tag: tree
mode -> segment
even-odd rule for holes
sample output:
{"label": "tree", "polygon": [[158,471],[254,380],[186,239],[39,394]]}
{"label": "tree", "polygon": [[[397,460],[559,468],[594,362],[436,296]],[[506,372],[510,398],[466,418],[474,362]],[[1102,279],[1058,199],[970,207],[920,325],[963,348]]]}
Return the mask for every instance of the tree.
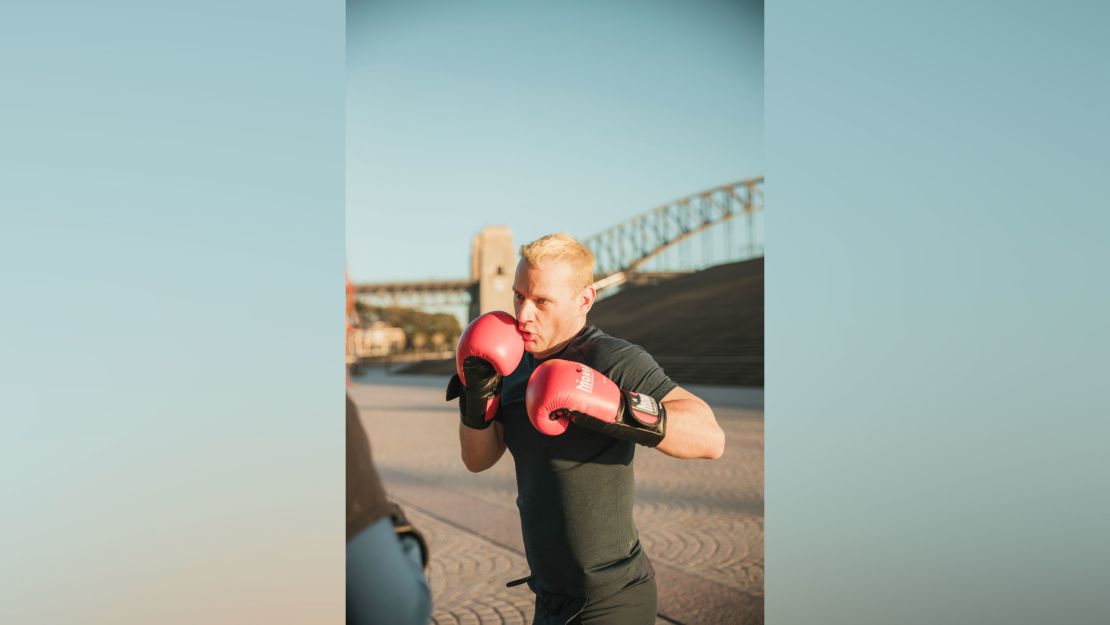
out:
{"label": "tree", "polygon": [[370,321],[378,320],[395,327],[400,327],[405,334],[407,344],[416,347],[418,341],[421,347],[427,344],[429,338],[441,334],[443,344],[454,344],[461,334],[461,328],[457,318],[453,315],[446,313],[430,313],[410,308],[396,307],[379,307],[369,306],[360,302],[355,304],[363,318]]}

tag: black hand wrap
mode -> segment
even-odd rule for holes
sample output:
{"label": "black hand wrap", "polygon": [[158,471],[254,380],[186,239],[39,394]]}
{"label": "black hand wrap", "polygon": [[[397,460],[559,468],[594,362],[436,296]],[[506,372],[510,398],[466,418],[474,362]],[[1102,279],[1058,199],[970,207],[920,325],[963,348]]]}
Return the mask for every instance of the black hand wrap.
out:
{"label": "black hand wrap", "polygon": [[477,357],[469,356],[463,361],[463,372],[469,384],[464,386],[458,374],[452,377],[446,390],[446,401],[459,398],[460,417],[463,424],[471,428],[482,429],[489,427],[491,421],[485,421],[487,402],[500,394],[502,386],[501,377],[489,362]]}

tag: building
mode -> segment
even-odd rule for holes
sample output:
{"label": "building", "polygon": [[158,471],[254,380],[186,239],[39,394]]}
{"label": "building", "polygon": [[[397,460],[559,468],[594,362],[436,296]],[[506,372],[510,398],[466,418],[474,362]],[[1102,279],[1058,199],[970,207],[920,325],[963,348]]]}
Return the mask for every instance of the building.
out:
{"label": "building", "polygon": [[388,355],[402,352],[405,348],[406,340],[404,332],[401,328],[389,325],[381,321],[375,321],[363,327],[353,328],[349,338],[348,353],[352,355],[357,359],[371,357]]}

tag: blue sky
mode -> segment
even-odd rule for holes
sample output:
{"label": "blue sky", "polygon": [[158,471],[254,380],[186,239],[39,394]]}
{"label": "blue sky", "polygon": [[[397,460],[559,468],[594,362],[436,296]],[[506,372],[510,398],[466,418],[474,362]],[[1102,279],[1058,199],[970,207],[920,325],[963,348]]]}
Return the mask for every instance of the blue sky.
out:
{"label": "blue sky", "polygon": [[348,4],[347,151],[347,258],[352,278],[361,281],[467,277],[470,240],[485,224],[509,225],[517,245],[556,230],[585,237],[670,200],[726,182],[763,174],[763,11],[761,2],[456,3],[375,1]]}

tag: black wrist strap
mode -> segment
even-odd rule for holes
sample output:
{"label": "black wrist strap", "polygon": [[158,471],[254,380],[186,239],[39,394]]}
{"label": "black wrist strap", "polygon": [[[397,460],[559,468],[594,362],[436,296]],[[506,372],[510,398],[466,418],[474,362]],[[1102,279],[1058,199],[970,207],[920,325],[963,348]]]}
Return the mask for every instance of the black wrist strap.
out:
{"label": "black wrist strap", "polygon": [[622,389],[622,402],[625,416],[632,420],[636,425],[652,429],[664,429],[666,412],[662,404],[649,395],[628,391]]}
{"label": "black wrist strap", "polygon": [[[615,422],[608,422],[577,411],[566,411],[572,422],[583,427],[620,439],[629,441],[649,447],[655,447],[663,440],[665,433],[665,412],[662,405],[658,405],[659,417],[653,425],[647,425],[634,416],[627,397],[622,397],[622,404],[621,413]],[[648,420],[646,416],[640,415],[643,419]]]}
{"label": "black wrist strap", "polygon": [[487,404],[487,400],[471,396],[467,394],[463,394],[459,398],[460,419],[463,424],[468,427],[481,430],[486,429],[492,424],[492,420],[487,421],[485,418],[485,412]]}
{"label": "black wrist strap", "polygon": [[502,381],[498,379],[497,384],[490,396],[486,397],[472,391],[462,384],[459,374],[455,374],[450,380],[446,392],[446,402],[457,398],[459,402],[460,419],[463,425],[475,429],[487,429],[492,422],[485,419],[485,411],[488,400],[499,395],[502,388]]}

